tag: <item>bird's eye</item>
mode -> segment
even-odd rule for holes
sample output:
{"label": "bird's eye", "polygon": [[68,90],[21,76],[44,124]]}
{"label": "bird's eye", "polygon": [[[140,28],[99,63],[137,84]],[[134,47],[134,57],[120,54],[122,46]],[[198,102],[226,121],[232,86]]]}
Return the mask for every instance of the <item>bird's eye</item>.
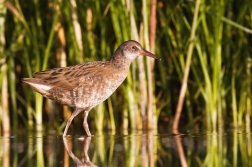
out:
{"label": "bird's eye", "polygon": [[132,47],[133,50],[137,50],[137,47],[136,46],[132,46]]}

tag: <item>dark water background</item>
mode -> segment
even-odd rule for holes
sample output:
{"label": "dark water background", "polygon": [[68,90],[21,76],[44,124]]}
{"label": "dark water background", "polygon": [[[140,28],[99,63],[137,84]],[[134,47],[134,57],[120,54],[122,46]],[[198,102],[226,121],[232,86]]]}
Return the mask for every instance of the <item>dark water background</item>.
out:
{"label": "dark water background", "polygon": [[177,134],[170,132],[166,132],[158,133],[154,131],[142,132],[144,131],[137,131],[130,133],[111,133],[97,132],[91,137],[86,137],[83,132],[79,132],[73,135],[62,138],[62,136],[53,134],[26,133],[4,137],[0,136],[0,158],[1,162],[0,166],[6,167],[11,166],[24,167],[63,166],[61,167],[85,166],[120,167],[151,166],[156,166],[165,167],[170,166],[174,167],[185,166],[200,167],[205,166],[214,167],[245,166],[247,167],[252,166],[252,146],[251,148],[252,138],[251,133],[247,133],[241,130],[227,130],[219,129],[219,132],[197,132],[186,130]]}

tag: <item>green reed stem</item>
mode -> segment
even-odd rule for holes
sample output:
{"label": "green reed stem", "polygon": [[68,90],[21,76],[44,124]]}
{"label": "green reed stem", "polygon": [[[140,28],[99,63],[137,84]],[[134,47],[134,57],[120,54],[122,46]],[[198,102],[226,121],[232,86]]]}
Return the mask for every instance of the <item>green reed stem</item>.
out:
{"label": "green reed stem", "polygon": [[246,99],[246,103],[245,118],[245,122],[246,132],[249,133],[251,132],[251,119],[250,121],[251,113],[251,85],[252,81],[251,80],[251,58],[247,58],[246,65],[246,77],[247,75],[246,84],[246,92],[247,94]]}
{"label": "green reed stem", "polygon": [[113,110],[111,99],[109,97],[108,102],[108,108],[109,112],[110,122],[112,132],[114,132],[116,130],[116,126],[115,121]]}
{"label": "green reed stem", "polygon": [[103,126],[104,120],[104,104],[102,104],[104,103],[100,104],[96,107],[95,118],[95,124],[98,131],[101,131]]}
{"label": "green reed stem", "polygon": [[221,44],[222,38],[223,24],[221,20],[221,17],[224,13],[224,2],[225,1],[221,0],[218,5],[218,11],[217,16],[216,18],[212,20],[214,21],[216,25],[216,29],[214,29],[214,35],[213,33],[215,44],[214,42],[213,56],[211,61],[212,61],[213,74],[212,78],[213,82],[213,100],[212,98],[214,105],[213,103],[212,118],[213,129],[216,130],[218,122],[219,126],[223,125],[222,120],[222,115],[221,117],[222,112],[221,103],[222,97],[221,99],[222,87],[222,42]]}
{"label": "green reed stem", "polygon": [[226,23],[231,25],[247,33],[248,33],[252,34],[252,29],[246,28],[248,27],[242,26],[242,25],[235,22],[225,17],[222,17],[221,20]]}
{"label": "green reed stem", "polygon": [[8,73],[9,85],[11,101],[12,105],[12,109],[13,111],[11,115],[12,115],[13,122],[12,127],[12,128],[14,132],[15,133],[17,129],[18,121],[17,107],[16,96],[16,87],[15,70],[14,72],[15,68],[14,59],[13,57],[10,57],[8,61]]}
{"label": "green reed stem", "polygon": [[236,127],[238,126],[237,118],[238,119],[237,115],[237,111],[236,96],[235,81],[235,75],[232,75],[231,86],[232,103],[233,118],[233,122],[235,128]]}
{"label": "green reed stem", "polygon": [[135,101],[134,92],[133,94],[131,87],[132,89],[132,80],[130,75],[128,75],[127,80],[127,85],[125,87],[127,94],[128,108],[130,123],[130,128],[132,129],[136,129],[137,126],[136,121],[137,118],[135,117],[137,110],[135,107]]}
{"label": "green reed stem", "polygon": [[181,88],[180,91],[179,100],[177,105],[175,119],[174,117],[173,129],[178,129],[178,126],[181,114],[182,109],[185,96],[187,87],[187,84],[189,73],[191,63],[192,55],[194,47],[194,43],[196,30],[198,16],[200,0],[197,0],[195,6],[194,16],[192,24],[192,28],[190,38],[190,43],[187,52],[186,64],[185,69],[184,75]]}
{"label": "green reed stem", "polygon": [[[56,12],[54,16],[53,22],[50,32],[46,48],[45,49],[45,54],[43,58],[43,61],[42,70],[46,70],[48,65],[48,61],[50,54],[51,48],[53,43],[53,39],[55,34],[55,27],[58,21],[59,17],[59,10],[60,12],[59,6],[56,6],[55,12]],[[56,0],[55,0],[55,4],[56,4]]]}

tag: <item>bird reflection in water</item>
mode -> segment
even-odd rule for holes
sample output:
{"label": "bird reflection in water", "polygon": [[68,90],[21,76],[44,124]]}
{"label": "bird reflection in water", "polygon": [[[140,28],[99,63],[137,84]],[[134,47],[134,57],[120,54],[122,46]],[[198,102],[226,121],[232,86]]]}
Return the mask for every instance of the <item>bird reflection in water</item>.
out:
{"label": "bird reflection in water", "polygon": [[67,137],[63,137],[64,145],[69,155],[73,160],[76,163],[77,167],[98,167],[92,163],[89,158],[88,154],[89,146],[91,141],[91,137],[88,137],[84,138],[83,143],[84,158],[84,162],[82,161],[74,155],[70,146],[72,145],[72,139]]}

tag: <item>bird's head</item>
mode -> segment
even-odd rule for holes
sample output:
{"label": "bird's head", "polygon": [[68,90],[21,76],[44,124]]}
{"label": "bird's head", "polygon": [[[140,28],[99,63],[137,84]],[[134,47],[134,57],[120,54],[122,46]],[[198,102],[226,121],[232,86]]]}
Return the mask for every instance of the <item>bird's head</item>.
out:
{"label": "bird's head", "polygon": [[[139,56],[148,56],[156,59],[160,59],[157,56],[149,52],[144,49],[143,48],[138,42],[133,40],[130,40],[125,42],[120,45],[116,52],[121,56],[123,56],[127,59],[131,61],[132,61]],[[119,50],[119,53],[118,52]]]}

